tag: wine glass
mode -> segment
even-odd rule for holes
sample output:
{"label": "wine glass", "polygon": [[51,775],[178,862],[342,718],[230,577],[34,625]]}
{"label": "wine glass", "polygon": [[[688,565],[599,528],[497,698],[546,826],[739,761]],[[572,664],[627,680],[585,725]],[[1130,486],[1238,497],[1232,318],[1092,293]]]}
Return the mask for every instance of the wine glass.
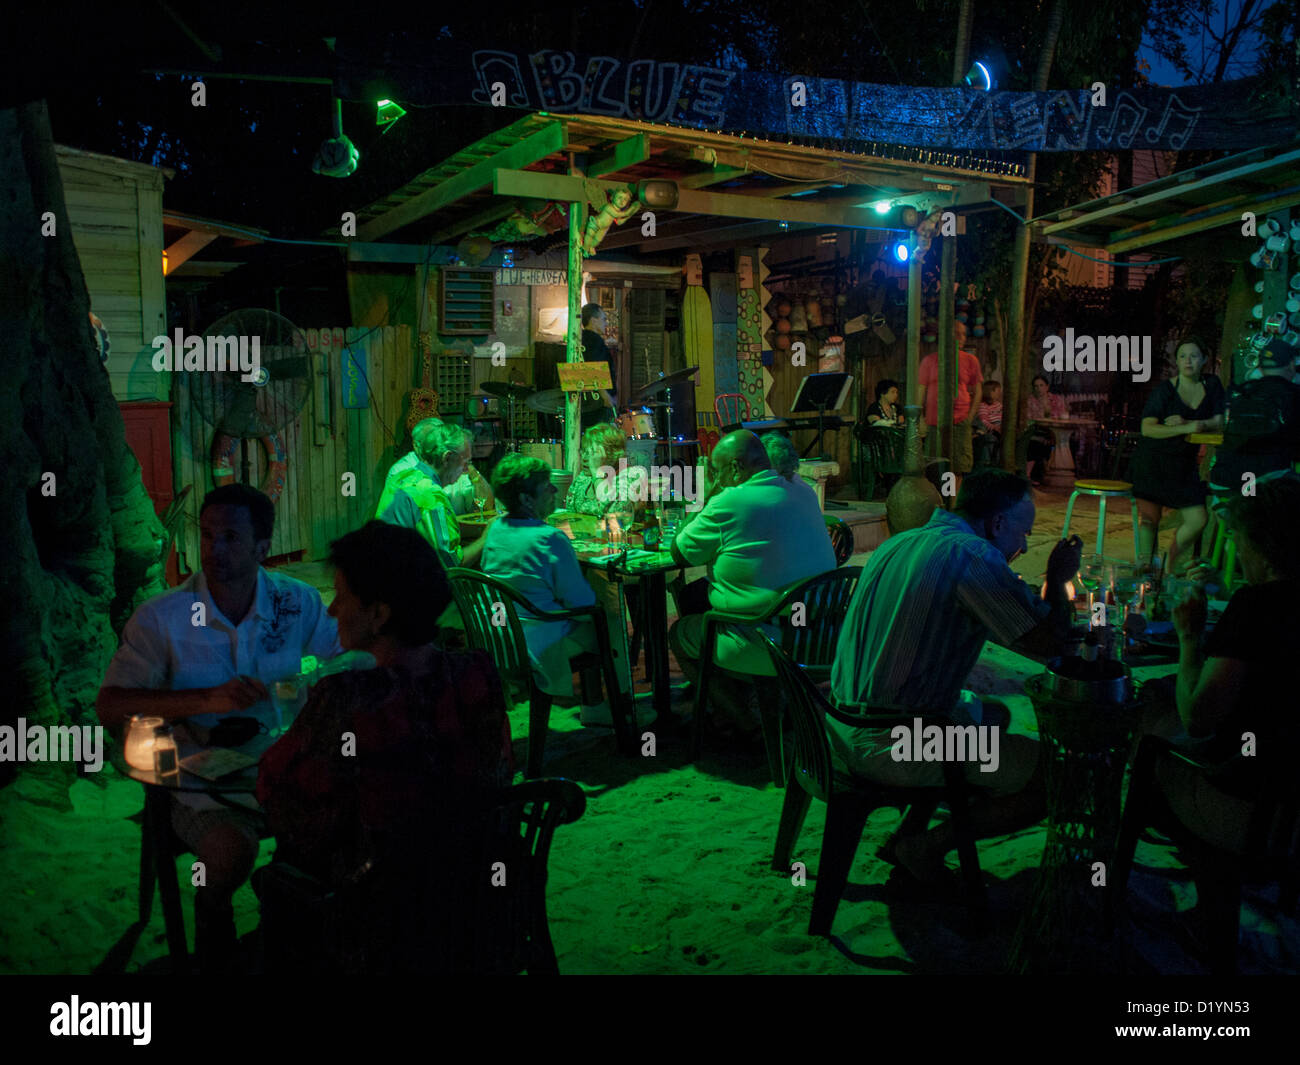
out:
{"label": "wine glass", "polygon": [[1106,578],[1107,563],[1103,556],[1095,554],[1082,557],[1078,578],[1079,583],[1088,593],[1087,605],[1089,629],[1093,627],[1093,612],[1094,594],[1102,585]]}
{"label": "wine glass", "polygon": [[1148,569],[1140,565],[1132,564],[1120,564],[1115,567],[1114,585],[1116,600],[1124,606],[1121,632],[1127,632],[1127,622],[1131,613],[1135,611],[1148,581]]}

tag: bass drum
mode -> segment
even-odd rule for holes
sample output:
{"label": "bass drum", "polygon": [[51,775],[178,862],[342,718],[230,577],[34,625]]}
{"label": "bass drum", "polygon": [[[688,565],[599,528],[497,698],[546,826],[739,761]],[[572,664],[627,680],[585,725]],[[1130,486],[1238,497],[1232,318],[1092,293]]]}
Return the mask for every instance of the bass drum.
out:
{"label": "bass drum", "polygon": [[624,436],[630,439],[652,439],[657,435],[651,408],[644,407],[639,409],[630,409],[619,416],[617,423]]}
{"label": "bass drum", "polygon": [[531,440],[520,442],[520,453],[526,457],[531,457],[540,459],[553,469],[561,469],[563,465],[561,441],[556,440]]}

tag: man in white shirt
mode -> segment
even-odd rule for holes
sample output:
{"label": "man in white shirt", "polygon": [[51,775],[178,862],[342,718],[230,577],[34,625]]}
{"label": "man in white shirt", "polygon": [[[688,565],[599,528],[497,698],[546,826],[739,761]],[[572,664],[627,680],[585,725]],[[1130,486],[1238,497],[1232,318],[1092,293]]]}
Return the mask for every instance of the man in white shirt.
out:
{"label": "man in white shirt", "polygon": [[[815,492],[800,479],[788,480],[774,470],[761,440],[751,431],[742,430],[726,435],[710,455],[710,488],[702,509],[682,526],[671,545],[674,559],[682,565],[711,567],[710,605],[715,609],[754,614],[775,601],[775,593],[798,581],[836,569],[834,553]],[[772,676],[773,668],[765,648],[745,630],[725,630],[719,633],[715,662],[724,669],[738,674]],[[697,678],[704,633],[704,615],[680,617],[670,632],[670,642],[683,672],[693,681]],[[773,639],[781,639],[776,625],[762,626]]]}
{"label": "man in white shirt", "polygon": [[[327,659],[341,653],[334,620],[328,616],[318,591],[303,582],[261,569],[270,547],[275,507],[263,493],[245,485],[229,484],[207,493],[200,511],[202,569],[177,588],[140,605],[126,626],[97,698],[97,711],[105,727],[123,729],[133,715],[156,716],[180,724],[200,742],[206,741],[208,729],[226,717],[247,717],[269,726],[274,718],[267,690],[278,679],[298,673],[304,654]],[[246,811],[227,809],[206,796],[176,794],[172,806],[172,827],[205,867],[206,885],[196,896],[196,949],[205,970],[226,965],[234,946],[233,894],[249,875],[257,855],[262,823],[255,806]]]}

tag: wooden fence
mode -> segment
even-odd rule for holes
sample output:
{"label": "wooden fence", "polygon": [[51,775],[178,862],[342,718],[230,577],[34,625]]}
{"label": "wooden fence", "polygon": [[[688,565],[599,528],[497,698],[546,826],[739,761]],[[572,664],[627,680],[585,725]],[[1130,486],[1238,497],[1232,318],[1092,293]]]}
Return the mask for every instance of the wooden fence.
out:
{"label": "wooden fence", "polygon": [[[314,373],[309,394],[297,417],[280,431],[288,462],[285,489],[278,503],[270,556],[301,554],[306,561],[324,558],[332,540],[372,518],[386,471],[395,459],[397,444],[405,440],[404,404],[415,377],[413,345],[409,326],[373,328],[340,328],[304,329]],[[194,485],[177,538],[182,573],[200,568],[198,513],[203,496],[213,485],[211,453],[214,431],[194,406],[184,376],[177,374],[173,387],[173,462],[177,488]],[[269,460],[260,441],[248,441],[252,485],[262,485]],[[345,352],[353,352],[365,371],[348,380],[344,374]],[[368,406],[351,408],[343,406],[348,392]],[[240,460],[236,453],[236,476],[240,476]],[[345,480],[345,474],[354,474],[355,484]]]}

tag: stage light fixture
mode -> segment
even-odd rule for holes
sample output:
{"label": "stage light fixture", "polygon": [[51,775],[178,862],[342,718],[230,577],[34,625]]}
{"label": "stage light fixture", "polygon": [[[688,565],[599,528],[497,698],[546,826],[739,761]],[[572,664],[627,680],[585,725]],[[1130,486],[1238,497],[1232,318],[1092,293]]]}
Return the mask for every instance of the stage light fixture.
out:
{"label": "stage light fixture", "polygon": [[907,263],[910,258],[910,249],[907,242],[900,241],[895,244],[893,251],[895,260],[900,263]]}
{"label": "stage light fixture", "polygon": [[989,68],[983,62],[975,61],[964,79],[966,86],[986,91],[991,90],[993,81]]}
{"label": "stage light fixture", "polygon": [[406,111],[395,102],[389,99],[382,99],[377,102],[376,125],[382,127],[390,126],[406,114]]}

